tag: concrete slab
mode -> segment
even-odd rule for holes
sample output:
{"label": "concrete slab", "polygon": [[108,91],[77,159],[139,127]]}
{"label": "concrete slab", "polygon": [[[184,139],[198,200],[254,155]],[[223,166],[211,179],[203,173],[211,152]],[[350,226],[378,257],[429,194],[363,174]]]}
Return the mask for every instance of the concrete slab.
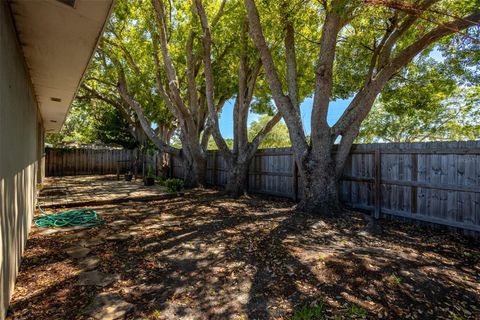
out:
{"label": "concrete slab", "polygon": [[79,260],[79,267],[86,271],[91,271],[97,268],[101,260],[100,259],[98,256],[89,256]]}
{"label": "concrete slab", "polygon": [[78,286],[92,286],[105,287],[111,284],[120,278],[116,275],[109,274],[103,273],[97,270],[93,270],[93,271],[84,272],[80,274],[79,279],[77,283]]}
{"label": "concrete slab", "polygon": [[132,309],[134,305],[123,300],[118,294],[105,292],[106,293],[101,293],[96,296],[95,297],[91,305],[87,308],[85,313],[91,317],[101,320],[108,320],[123,319],[128,311]]}
{"label": "concrete slab", "polygon": [[178,194],[168,193],[165,188],[159,185],[150,186],[146,187],[141,180],[126,182],[128,181],[117,181],[115,175],[105,175],[103,176],[77,176],[55,177],[49,177],[45,179],[44,187],[40,193],[38,200],[40,205],[44,208],[71,207],[77,207],[109,204],[126,202],[131,201],[148,201],[165,199],[177,197]]}
{"label": "concrete slab", "polygon": [[71,247],[66,249],[66,252],[71,258],[76,259],[84,258],[85,257],[89,254],[91,250],[87,248],[80,246],[74,246],[76,247]]}
{"label": "concrete slab", "polygon": [[122,232],[124,233],[119,233],[111,235],[105,238],[106,240],[113,241],[119,241],[126,240],[132,237],[132,233],[130,232]]}

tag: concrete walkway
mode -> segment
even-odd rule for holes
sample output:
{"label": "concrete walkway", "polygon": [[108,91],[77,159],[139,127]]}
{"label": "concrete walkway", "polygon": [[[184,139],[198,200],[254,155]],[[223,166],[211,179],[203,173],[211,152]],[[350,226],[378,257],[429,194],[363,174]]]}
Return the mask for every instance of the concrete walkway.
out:
{"label": "concrete walkway", "polygon": [[44,187],[40,193],[38,200],[41,207],[72,207],[118,203],[130,201],[146,201],[166,199],[176,196],[167,192],[165,188],[157,184],[150,186],[144,186],[143,181],[139,179],[127,182],[122,180],[118,181],[116,175],[106,175],[102,176],[77,176],[55,177],[46,177]]}

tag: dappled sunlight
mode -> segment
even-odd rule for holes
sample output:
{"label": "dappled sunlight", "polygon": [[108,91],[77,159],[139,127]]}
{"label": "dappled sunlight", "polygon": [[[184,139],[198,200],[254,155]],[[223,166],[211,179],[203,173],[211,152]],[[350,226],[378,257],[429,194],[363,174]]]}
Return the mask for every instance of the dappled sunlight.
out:
{"label": "dappled sunlight", "polygon": [[[470,241],[455,240],[438,232],[389,221],[383,221],[384,235],[374,236],[363,233],[366,222],[361,214],[349,212],[337,218],[320,218],[294,212],[292,202],[278,199],[270,200],[259,197],[228,198],[215,192],[195,190],[184,197],[161,201],[100,206],[95,208],[108,224],[91,229],[45,234],[35,228],[26,253],[12,305],[13,314],[22,314],[25,319],[63,318],[66,308],[52,309],[52,300],[60,294],[65,305],[81,310],[87,308],[94,296],[101,292],[115,293],[134,306],[126,318],[169,319],[289,319],[296,310],[306,305],[324,304],[326,317],[363,315],[387,318],[418,318],[454,314],[472,315],[479,312],[478,263],[480,252]],[[74,261],[66,256],[64,249],[83,241],[101,242],[90,248],[90,254],[100,258],[99,271],[116,277],[114,282],[89,292],[89,287],[75,285],[82,273]],[[31,301],[40,306],[30,313],[26,311]],[[107,240],[118,234],[125,234],[124,239]],[[76,318],[86,320],[86,315],[79,311]],[[57,272],[63,272],[61,277],[49,280]],[[78,296],[82,298],[70,302],[64,299]],[[452,302],[460,306],[460,311],[453,307]]]}

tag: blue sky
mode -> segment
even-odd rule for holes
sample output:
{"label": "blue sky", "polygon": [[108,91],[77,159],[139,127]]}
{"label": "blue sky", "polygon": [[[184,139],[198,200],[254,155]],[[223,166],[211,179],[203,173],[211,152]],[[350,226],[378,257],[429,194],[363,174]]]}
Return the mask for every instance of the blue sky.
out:
{"label": "blue sky", "polygon": [[[219,122],[222,135],[226,138],[233,138],[233,107],[234,101],[233,99],[226,102],[221,113]],[[352,99],[348,99],[346,100],[337,100],[330,103],[327,119],[329,125],[333,125],[340,117]],[[306,134],[310,134],[310,122],[313,100],[313,98],[307,98],[301,105],[301,116]],[[257,120],[260,116],[260,115],[251,112],[248,118],[249,125],[253,121]]]}

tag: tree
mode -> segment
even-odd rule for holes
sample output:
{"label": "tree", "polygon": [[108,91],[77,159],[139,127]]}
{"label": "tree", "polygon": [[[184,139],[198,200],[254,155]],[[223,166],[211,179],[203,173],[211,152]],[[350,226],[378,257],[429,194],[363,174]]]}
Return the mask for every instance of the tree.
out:
{"label": "tree", "polygon": [[[389,80],[413,60],[417,55],[437,42],[458,32],[467,39],[472,40],[466,29],[478,24],[480,17],[478,1],[447,1],[423,0],[418,3],[382,0],[350,1],[337,0],[314,2],[291,2],[287,9],[294,18],[281,22],[286,30],[293,30],[285,34],[285,50],[287,59],[286,77],[288,81],[287,92],[282,85],[281,77],[265,35],[264,28],[266,23],[261,21],[260,11],[286,10],[284,6],[275,5],[276,1],[262,1],[260,10],[254,0],[244,0],[247,9],[251,36],[260,54],[273,98],[287,125],[295,157],[303,183],[303,197],[298,206],[299,210],[330,214],[339,209],[338,182],[353,142],[357,136],[362,122],[369,113],[375,100]],[[297,86],[298,70],[295,65],[296,42],[295,38],[297,25],[303,26],[302,18],[312,11],[319,13],[320,22],[314,23],[306,36],[309,40],[319,34],[317,62],[314,68],[315,78],[312,90],[314,95],[311,119],[311,137],[307,141],[297,105]],[[327,122],[328,103],[335,98],[350,95],[354,98],[337,123],[330,127]],[[334,146],[336,139],[340,140],[338,147]]]}
{"label": "tree", "polygon": [[46,142],[54,145],[61,145],[67,143],[102,143],[110,145],[119,145],[128,148],[133,148],[137,143],[134,136],[131,135],[128,124],[117,110],[106,104],[101,101],[95,101],[80,99],[76,98],[74,101],[64,125],[59,133],[47,134],[46,138]]}
{"label": "tree", "polygon": [[[179,1],[166,3],[162,0],[151,0],[155,23],[149,26],[156,72],[156,89],[165,104],[178,123],[185,171],[190,174],[188,185],[203,185],[205,181],[206,167],[206,150],[211,135],[226,160],[229,174],[226,190],[235,195],[242,194],[246,188],[248,164],[263,138],[281,118],[279,114],[273,114],[272,105],[266,97],[266,91],[258,86],[261,69],[261,62],[248,38],[248,28],[243,7],[234,1],[227,7],[226,0],[209,2],[205,8],[202,1]],[[234,137],[232,150],[221,134],[218,125],[218,115],[226,101],[236,97],[234,112]],[[248,142],[247,127],[247,116],[251,107],[271,113],[271,118],[252,140]],[[119,90],[122,97],[142,120],[143,105],[133,96],[135,92],[130,89],[121,63],[116,62],[119,73]],[[238,77],[232,77],[237,71]],[[130,64],[133,59],[126,59]],[[148,21],[148,15],[143,16]]]}
{"label": "tree", "polygon": [[72,103],[72,107],[62,128],[59,133],[46,133],[46,143],[54,145],[59,145],[72,142],[89,143],[95,142],[93,120],[87,106],[76,100]]}
{"label": "tree", "polygon": [[[218,89],[218,80],[216,87],[212,57],[212,34],[208,16],[201,0],[194,0],[195,8],[200,20],[202,29],[203,63],[205,79],[206,99],[213,138],[227,164],[228,172],[226,191],[235,196],[245,193],[247,186],[249,164],[260,144],[265,137],[279,121],[281,117],[278,112],[272,116],[249,142],[247,128],[248,114],[254,99],[255,90],[261,68],[261,64],[258,58],[251,59],[251,49],[248,42],[248,24],[242,11],[239,21],[241,21],[239,56],[238,79],[238,88],[234,108],[234,131],[233,148],[230,149],[219,128],[218,112],[214,100],[215,93]],[[218,15],[212,19],[212,25],[217,19]],[[221,6],[225,4],[224,0]]]}
{"label": "tree", "polygon": [[[196,40],[197,31],[195,27],[196,15],[189,10],[188,2],[181,1],[170,4],[168,16],[164,0],[152,0],[152,4],[155,23],[152,27],[151,33],[153,40],[153,57],[155,62],[157,90],[171,113],[177,119],[180,130],[180,138],[182,146],[182,153],[185,172],[189,173],[186,184],[192,186],[198,185],[203,186],[205,182],[206,172],[206,157],[205,153],[210,135],[211,124],[207,123],[208,113],[206,106],[207,95],[204,82],[200,75],[200,69],[203,54],[198,47]],[[221,110],[226,100],[230,95],[228,86],[223,86],[225,93],[219,93],[217,100],[209,102],[217,112]],[[224,1],[217,10],[214,22],[218,22],[223,13]],[[120,82],[120,89],[124,84]],[[172,14],[175,10],[176,14]]]}
{"label": "tree", "polygon": [[[177,124],[166,107],[163,100],[156,91],[156,79],[154,69],[153,49],[150,33],[151,21],[144,16],[152,17],[151,12],[133,2],[118,2],[115,6],[114,10],[98,49],[87,72],[86,78],[81,87],[79,98],[88,101],[95,101],[109,105],[121,114],[130,132],[140,146],[147,146],[149,141],[161,151],[179,155],[179,150],[168,146]],[[107,118],[103,126],[113,126]]]}
{"label": "tree", "polygon": [[96,118],[95,127],[95,135],[96,139],[106,144],[120,145],[127,149],[132,149],[140,147],[141,144],[146,142],[133,135],[128,122],[117,109],[107,105],[103,112],[99,113],[95,113]]}
{"label": "tree", "polygon": [[460,140],[473,140],[478,139],[480,132],[480,88],[476,86],[471,88],[457,88],[451,97],[440,101],[434,108],[416,108],[420,103],[409,106],[406,101],[399,99],[399,103],[405,102],[405,112],[396,112],[389,107],[388,102],[382,99],[373,106],[372,111],[363,123],[357,140],[361,143],[384,142],[414,142]]}
{"label": "tree", "polygon": [[[478,61],[479,50],[473,47],[461,45],[452,49],[448,43],[435,46],[437,58],[433,58],[426,54],[421,55],[391,79],[386,85],[373,107],[371,112],[363,123],[357,141],[362,142],[384,141],[395,142],[403,142],[474,139],[480,134],[478,116],[479,112],[479,84],[478,71],[471,67],[473,62]],[[453,49],[457,54],[452,54]],[[439,52],[442,56],[438,57]]]}

